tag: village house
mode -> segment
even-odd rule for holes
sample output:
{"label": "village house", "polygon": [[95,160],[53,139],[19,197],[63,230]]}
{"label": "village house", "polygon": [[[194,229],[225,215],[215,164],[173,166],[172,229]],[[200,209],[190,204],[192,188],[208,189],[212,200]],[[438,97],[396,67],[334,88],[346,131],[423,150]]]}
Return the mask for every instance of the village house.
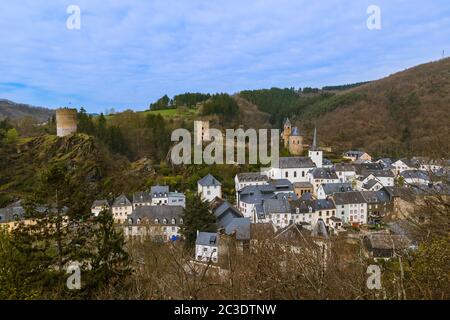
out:
{"label": "village house", "polygon": [[108,211],[110,210],[110,206],[107,200],[95,200],[93,203],[92,207],[91,205],[91,212],[94,216],[98,216],[100,212],[104,211]]}
{"label": "village house", "polygon": [[334,193],[339,192],[346,192],[353,191],[352,184],[347,182],[345,183],[325,183],[320,185],[317,192],[317,199],[325,199],[332,196]]}
{"label": "village house", "polygon": [[309,182],[294,182],[293,185],[294,191],[297,197],[299,198],[303,195],[307,193],[312,194],[314,189],[313,190],[313,185]]}
{"label": "village house", "polygon": [[127,216],[131,214],[133,210],[133,206],[132,204],[126,196],[122,194],[123,195],[121,195],[115,199],[111,207],[112,210],[112,214],[115,222],[120,224],[126,221],[127,220]]}
{"label": "village house", "polygon": [[367,209],[368,223],[371,224],[376,223],[380,223],[387,215],[393,211],[393,204],[390,200],[389,194],[384,188],[378,191],[362,191],[361,193],[365,200],[367,204]]}
{"label": "village house", "polygon": [[344,153],[343,156],[344,159],[348,159],[354,162],[358,160],[367,161],[371,161],[372,159],[372,157],[368,154],[367,153],[362,151],[357,151],[351,150]]}
{"label": "village house", "polygon": [[137,192],[133,194],[133,209],[134,209],[138,206],[148,206],[152,205],[152,198],[149,192]]}
{"label": "village house", "polygon": [[341,219],[345,223],[350,224],[354,226],[358,226],[367,223],[367,205],[366,201],[362,195],[360,191],[354,191],[350,192],[341,192],[333,194],[333,199],[336,207],[337,217]]}
{"label": "village house", "polygon": [[183,193],[175,192],[170,192],[169,186],[161,186],[157,185],[151,187],[150,195],[152,199],[152,205],[158,206],[159,205],[180,206],[185,207],[185,196]]}
{"label": "village house", "polygon": [[399,175],[402,172],[408,170],[416,169],[413,164],[408,160],[410,159],[402,158],[392,163],[392,170],[395,175]]}
{"label": "village house", "polygon": [[210,262],[217,263],[219,256],[218,250],[219,251],[219,233],[203,232],[197,232],[197,236],[195,246],[195,256],[196,260],[204,262]]}
{"label": "village house", "polygon": [[238,197],[237,201],[239,210],[243,215],[245,217],[251,218],[251,222],[256,222],[256,212],[260,212],[260,210],[255,210],[255,206],[262,205],[264,199],[296,199],[296,195],[293,191],[292,183],[288,189],[285,183],[279,184],[275,181],[271,180],[272,183],[268,185],[250,186],[245,187],[238,192]]}
{"label": "village house", "polygon": [[198,186],[198,193],[204,201],[211,201],[217,197],[222,199],[222,191],[221,184],[215,177],[210,174],[207,175],[197,182]]}
{"label": "village house", "polygon": [[358,180],[357,186],[357,190],[360,191],[377,191],[383,188],[383,185],[378,179],[374,178],[367,178],[360,181]]}
{"label": "village house", "polygon": [[252,186],[259,185],[266,185],[268,182],[268,176],[259,172],[253,172],[249,173],[238,173],[235,177],[235,187],[236,191],[238,191],[247,186],[254,185]]}
{"label": "village house", "polygon": [[181,237],[180,231],[180,227],[183,223],[182,217],[183,211],[183,207],[179,206],[153,206],[137,206],[128,217],[123,229],[125,237],[134,240],[140,240],[149,239],[160,242],[174,241]]}
{"label": "village house", "polygon": [[366,256],[376,259],[388,259],[400,255],[404,255],[403,251],[409,249],[411,246],[411,242],[406,236],[402,235],[396,235],[384,233],[376,233],[365,236],[363,239],[364,248],[366,249]]}
{"label": "village house", "polygon": [[403,179],[404,185],[408,186],[409,185],[415,186],[420,185],[427,185],[431,182],[429,176],[427,172],[422,170],[405,170],[400,173],[400,177],[404,178]]}
{"label": "village house", "polygon": [[354,165],[350,164],[335,164],[334,167],[336,173],[341,183],[342,182],[352,182],[356,177],[356,170]]}
{"label": "village house", "polygon": [[316,195],[319,188],[322,184],[327,183],[338,183],[340,182],[336,173],[334,169],[324,168],[315,168],[317,169],[312,169],[308,174],[309,178],[309,182],[313,185],[313,194]]}

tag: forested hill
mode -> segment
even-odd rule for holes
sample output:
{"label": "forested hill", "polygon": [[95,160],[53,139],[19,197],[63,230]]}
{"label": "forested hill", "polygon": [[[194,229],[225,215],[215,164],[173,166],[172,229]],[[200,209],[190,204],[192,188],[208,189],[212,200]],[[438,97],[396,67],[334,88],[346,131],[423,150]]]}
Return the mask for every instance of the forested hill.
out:
{"label": "forested hill", "polygon": [[7,118],[14,119],[18,119],[26,117],[31,117],[40,122],[45,122],[54,114],[54,110],[49,109],[40,107],[36,107],[25,104],[16,103],[5,99],[0,99],[0,119]]}
{"label": "forested hill", "polygon": [[382,79],[337,92],[332,92],[324,90],[306,94],[293,89],[271,89],[240,92],[239,96],[258,106],[260,110],[271,114],[273,125],[280,126],[283,118],[288,116],[303,129],[308,139],[315,123],[318,127],[320,143],[343,150],[360,148],[379,156],[404,156],[412,154],[435,154],[449,157],[450,151],[449,127],[450,119],[450,58],[439,61],[425,64],[397,73]]}

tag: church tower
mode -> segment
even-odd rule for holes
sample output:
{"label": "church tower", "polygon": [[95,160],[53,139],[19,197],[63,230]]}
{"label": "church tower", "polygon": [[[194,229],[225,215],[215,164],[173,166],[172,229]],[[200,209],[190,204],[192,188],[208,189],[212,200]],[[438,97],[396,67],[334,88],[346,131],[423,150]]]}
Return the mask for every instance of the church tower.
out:
{"label": "church tower", "polygon": [[287,148],[289,143],[289,138],[291,134],[291,123],[289,119],[290,118],[286,118],[283,124],[283,129],[282,138],[284,142],[284,146]]}
{"label": "church tower", "polygon": [[297,127],[293,127],[292,130],[291,134],[289,137],[289,151],[292,155],[296,156],[300,156],[303,152],[303,136],[301,136]]}
{"label": "church tower", "polygon": [[318,148],[317,143],[317,131],[315,127],[314,131],[313,142],[309,150],[309,156],[314,163],[315,163],[317,168],[321,168],[323,165],[323,151]]}

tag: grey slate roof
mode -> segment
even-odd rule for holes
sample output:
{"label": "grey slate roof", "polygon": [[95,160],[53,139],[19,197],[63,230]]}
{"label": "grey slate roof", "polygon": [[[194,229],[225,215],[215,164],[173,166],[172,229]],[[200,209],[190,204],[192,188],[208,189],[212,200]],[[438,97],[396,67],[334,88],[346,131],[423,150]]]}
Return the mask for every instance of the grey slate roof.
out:
{"label": "grey slate roof", "polygon": [[342,171],[346,171],[351,172],[356,171],[356,169],[354,165],[350,164],[335,164],[335,166],[334,167],[336,172]]}
{"label": "grey slate roof", "polygon": [[212,211],[215,216],[217,220],[217,224],[219,228],[224,228],[235,218],[241,218],[242,214],[234,207],[227,201],[217,198],[212,201],[211,207]]}
{"label": "grey slate roof", "polygon": [[274,214],[281,213],[290,213],[291,211],[291,207],[288,201],[286,200],[271,199],[267,199],[263,201],[263,208],[264,214],[269,214],[276,213]]}
{"label": "grey slate roof", "polygon": [[313,185],[309,182],[297,182],[293,183],[294,188],[313,188]]}
{"label": "grey slate roof", "polygon": [[382,189],[383,190],[375,191],[362,191],[361,193],[367,203],[386,203],[390,202],[390,198],[388,192]]}
{"label": "grey slate roof", "polygon": [[[156,219],[159,219],[159,224],[163,224],[164,219],[168,220],[167,221],[166,225],[179,225],[183,212],[183,207],[179,206],[137,206],[128,217],[128,219],[132,219],[132,224],[137,224],[139,218],[142,222],[147,221],[154,225]],[[175,219],[175,224],[172,223],[172,219]]]}
{"label": "grey slate roof", "polygon": [[217,233],[203,232],[199,232],[197,236],[196,243],[196,245],[201,245],[218,247],[219,238]]}
{"label": "grey slate roof", "polygon": [[279,162],[279,167],[282,168],[315,168],[316,166],[314,162],[308,157],[280,157]]}
{"label": "grey slate roof", "polygon": [[400,173],[400,175],[406,179],[420,179],[429,180],[429,177],[427,172],[422,170],[406,170]]}
{"label": "grey slate roof", "polygon": [[400,249],[398,250],[405,249],[411,245],[411,241],[407,237],[403,235],[381,234],[370,234],[364,237],[365,243],[369,243],[370,249],[393,249],[393,244],[395,245],[395,249]]}
{"label": "grey slate roof", "polygon": [[338,179],[338,178],[335,171],[333,169],[327,168],[316,168],[311,171],[311,173],[314,179]]}
{"label": "grey slate roof", "polygon": [[291,136],[300,136],[300,135],[298,127],[293,127],[291,132]]}
{"label": "grey slate roof", "polygon": [[120,207],[125,206],[129,206],[133,205],[131,203],[126,196],[122,194],[114,200],[112,207]]}
{"label": "grey slate roof", "polygon": [[230,235],[234,233],[235,233],[236,237],[236,240],[250,240],[250,220],[251,219],[242,217],[240,218],[233,218],[229,224],[225,227],[225,230],[226,234]]}
{"label": "grey slate roof", "polygon": [[377,180],[373,179],[370,179],[368,182],[363,185],[363,188],[367,190],[369,190],[378,183],[382,184]]}
{"label": "grey slate roof", "polygon": [[169,186],[162,186],[156,185],[158,186],[152,186],[151,189],[150,193],[151,197],[155,197],[156,198],[160,197],[164,197],[168,196],[169,192]]}
{"label": "grey slate roof", "polygon": [[215,177],[210,174],[207,175],[198,181],[198,185],[199,184],[202,186],[221,186],[221,184]]}
{"label": "grey slate roof", "polygon": [[326,195],[331,195],[337,192],[344,192],[353,191],[351,183],[326,183],[321,185]]}
{"label": "grey slate roof", "polygon": [[373,170],[375,171],[371,171],[371,175],[372,174],[376,177],[390,177],[394,178],[394,175],[392,171],[390,170]]}
{"label": "grey slate roof", "polygon": [[106,200],[95,200],[93,203],[91,208],[100,207],[105,207],[109,208],[110,207],[108,201]]}
{"label": "grey slate roof", "polygon": [[268,179],[267,175],[259,173],[260,172],[252,172],[250,173],[238,173],[237,176],[239,181],[242,182],[263,182],[268,180]]}
{"label": "grey slate roof", "polygon": [[275,192],[281,192],[279,191],[288,192],[292,192],[293,190],[293,186],[291,182],[287,179],[271,179],[270,181],[269,179],[269,184],[273,186],[275,188]]}
{"label": "grey slate roof", "polygon": [[334,201],[336,205],[354,204],[365,203],[367,202],[365,200],[360,191],[353,191],[351,192],[343,192],[335,193],[333,196]]}
{"label": "grey slate roof", "polygon": [[334,202],[330,199],[319,199],[313,201],[313,207],[314,211],[327,210],[331,210],[336,208]]}
{"label": "grey slate roof", "polygon": [[133,203],[150,203],[152,200],[151,195],[147,192],[137,192],[133,194]]}

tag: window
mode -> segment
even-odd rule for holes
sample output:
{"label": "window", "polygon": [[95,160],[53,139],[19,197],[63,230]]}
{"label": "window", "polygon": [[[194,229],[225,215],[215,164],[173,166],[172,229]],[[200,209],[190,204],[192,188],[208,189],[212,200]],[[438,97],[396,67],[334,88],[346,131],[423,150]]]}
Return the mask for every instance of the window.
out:
{"label": "window", "polygon": [[297,176],[297,171],[294,171],[294,178],[298,177]]}
{"label": "window", "polygon": [[285,177],[288,178],[288,172],[285,172]]}
{"label": "window", "polygon": [[302,177],[305,177],[305,173],[306,172],[302,171]]}

